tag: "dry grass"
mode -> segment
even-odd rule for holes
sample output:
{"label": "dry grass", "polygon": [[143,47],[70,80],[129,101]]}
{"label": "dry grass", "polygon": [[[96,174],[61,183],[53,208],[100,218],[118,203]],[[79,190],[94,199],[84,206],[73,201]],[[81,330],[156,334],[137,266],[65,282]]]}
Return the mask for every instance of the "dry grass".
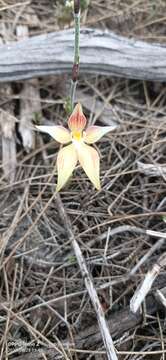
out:
{"label": "dry grass", "polygon": [[[125,226],[134,226],[138,228],[159,231],[165,231],[164,213],[166,216],[165,161],[166,105],[165,84],[158,84],[114,78],[110,79],[99,76],[80,78],[78,89],[92,97],[92,112],[84,111],[91,122],[101,123],[101,116],[107,103],[111,103],[115,118],[119,125],[118,129],[103,139],[97,146],[101,156],[101,171],[102,191],[95,192],[81,169],[77,168],[72,179],[62,191],[61,196],[66,212],[72,223],[74,233],[83,253],[106,315],[115,314],[126,308],[137,286],[151,267],[166,248],[164,243],[139,266],[133,276],[129,275],[136,265],[158,240],[154,237],[128,230]],[[0,359],[32,359],[35,351],[36,359],[107,359],[100,340],[97,345],[87,348],[78,348],[74,345],[78,338],[84,338],[89,327],[94,325],[97,331],[96,316],[86,291],[78,265],[53,196],[56,180],[55,162],[59,146],[47,137],[38,135],[35,149],[28,154],[23,150],[17,130],[17,158],[18,162],[16,178],[12,185],[7,182],[1,169],[0,188],[0,207],[1,211],[0,226],[1,241],[0,306],[0,352]],[[82,23],[109,28],[127,36],[137,36],[146,40],[165,41],[164,9],[165,1],[93,1],[82,15]],[[156,311],[150,316],[144,307],[144,321],[136,327],[116,336],[115,346],[119,352],[119,359],[165,359],[164,313]],[[7,1],[0,1],[1,20],[8,25],[14,21],[10,39],[16,39],[15,28],[18,24],[27,24],[31,35],[55,30],[62,26],[62,20],[57,15],[63,5],[53,0],[48,7],[48,0],[33,1],[27,12],[21,10],[27,1]],[[65,124],[66,116],[64,109],[65,96],[67,95],[66,78],[54,76],[40,79],[38,87],[40,92],[42,117],[50,123]],[[22,87],[22,83],[12,84],[14,98],[9,96],[6,101],[13,104],[15,116],[19,119],[19,94]],[[138,163],[155,165],[156,170],[153,176],[140,169]],[[165,273],[164,268],[154,285],[153,289],[162,287],[165,281]],[[100,114],[95,113],[95,102],[98,100],[102,101],[103,107]],[[32,17],[26,14],[32,11],[38,20],[37,26],[32,22]],[[55,357],[56,347],[63,356]],[[30,353],[24,354],[25,345],[29,347]],[[65,26],[73,22],[69,19]]]}

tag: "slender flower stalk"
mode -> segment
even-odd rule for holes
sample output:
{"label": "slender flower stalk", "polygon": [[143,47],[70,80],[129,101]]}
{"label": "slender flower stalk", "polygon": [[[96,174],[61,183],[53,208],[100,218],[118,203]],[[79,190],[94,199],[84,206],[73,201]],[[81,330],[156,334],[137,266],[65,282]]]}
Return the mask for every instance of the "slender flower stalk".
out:
{"label": "slender flower stalk", "polygon": [[57,157],[57,161],[58,179],[57,186],[56,190],[58,191],[65,185],[72,173],[78,162],[79,162],[88,177],[95,187],[96,189],[100,190],[100,184],[99,171],[100,166],[99,155],[96,149],[88,145],[90,145],[96,142],[103,136],[110,131],[115,128],[112,126],[90,126],[85,129],[87,121],[86,117],[83,113],[81,104],[77,104],[74,109],[68,120],[68,124],[69,130],[61,126],[36,126],[36,128],[43,132],[45,132],[52,136],[55,140],[62,144],[69,144],[60,150]]}
{"label": "slender flower stalk", "polygon": [[80,0],[75,0],[74,2],[74,6],[73,10],[74,14],[75,32],[74,51],[74,61],[72,71],[72,75],[71,86],[70,95],[71,106],[72,110],[74,106],[75,93],[78,79],[79,73],[79,60],[80,56],[79,52],[80,36]]}

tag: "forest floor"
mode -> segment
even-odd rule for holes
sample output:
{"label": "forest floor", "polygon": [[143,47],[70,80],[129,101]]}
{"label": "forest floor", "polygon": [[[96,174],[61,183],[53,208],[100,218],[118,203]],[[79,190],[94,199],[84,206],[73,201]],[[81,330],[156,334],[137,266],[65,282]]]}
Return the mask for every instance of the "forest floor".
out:
{"label": "forest floor", "polygon": [[[133,316],[129,308],[130,301],[147,274],[159,260],[166,250],[166,246],[159,233],[166,230],[166,146],[165,142],[166,128],[166,97],[165,84],[113,77],[83,75],[79,74],[78,92],[89,97],[91,106],[84,108],[89,123],[104,124],[109,123],[109,106],[113,111],[118,127],[96,144],[101,158],[101,190],[96,192],[79,165],[71,179],[61,191],[61,197],[66,213],[72,224],[72,228],[83,254],[110,328],[119,360],[165,359],[165,312],[159,300],[159,288],[164,295],[166,275],[164,266],[160,268],[140,311]],[[71,77],[62,75],[56,76],[51,75],[32,80],[0,84],[0,106],[3,112],[0,119],[1,128],[0,157],[0,240],[1,244],[0,287],[0,359],[18,360],[43,359],[87,359],[96,360],[107,359],[95,312],[91,302],[74,252],[64,227],[63,219],[60,215],[56,198],[50,199],[54,193],[57,176],[55,166],[59,145],[51,140],[49,136],[33,132],[29,133],[29,144],[23,139],[27,130],[26,124],[37,121],[46,124],[66,124],[65,104]],[[110,30],[127,37],[134,37],[144,41],[162,43],[166,43],[165,10],[165,1],[141,0],[98,0],[82,1],[81,26],[90,26]],[[72,12],[64,7],[63,1],[35,0],[29,1],[0,0],[0,43],[16,41],[25,36],[32,36],[59,30],[73,26]],[[151,235],[147,230],[153,230],[155,234]]]}

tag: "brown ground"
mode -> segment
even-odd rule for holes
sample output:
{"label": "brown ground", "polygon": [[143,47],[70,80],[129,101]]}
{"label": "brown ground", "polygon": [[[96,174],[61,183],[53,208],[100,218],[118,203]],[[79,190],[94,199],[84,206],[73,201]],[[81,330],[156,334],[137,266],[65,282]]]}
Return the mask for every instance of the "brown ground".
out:
{"label": "brown ground", "polygon": [[[92,276],[106,315],[110,318],[127,307],[134,292],[148,271],[157,261],[166,248],[165,243],[160,247],[140,265],[134,275],[129,277],[129,273],[148,251],[160,239],[127,230],[126,226],[134,226],[138,228],[159,231],[165,231],[164,213],[166,214],[165,158],[166,154],[165,140],[166,128],[166,96],[164,84],[88,75],[80,78],[78,89],[92,97],[92,110],[86,113],[87,117],[101,124],[102,114],[107,103],[111,103],[119,126],[117,130],[103,139],[96,145],[101,155],[101,173],[102,189],[99,193],[94,190],[81,169],[77,168],[71,180],[61,192],[61,198],[72,223],[74,232],[86,259],[89,272]],[[96,316],[88,295],[74,253],[64,230],[55,199],[47,208],[47,203],[55,189],[56,173],[52,175],[59,146],[47,136],[37,135],[35,148],[28,153],[24,150],[19,132],[20,110],[19,95],[26,83],[22,82],[5,85],[7,89],[1,83],[1,107],[6,111],[10,111],[18,119],[13,140],[17,147],[17,166],[15,180],[10,182],[5,178],[1,165],[0,196],[0,232],[1,238],[0,309],[1,359],[48,359],[55,358],[50,349],[46,350],[46,346],[64,348],[67,340],[72,344],[79,337],[85,337],[89,327],[95,324],[97,332]],[[134,36],[144,40],[166,43],[165,13],[166,5],[164,0],[125,1],[93,0],[88,4],[83,0],[82,25],[106,28],[128,37]],[[26,1],[0,0],[0,21],[2,41],[16,41],[16,29],[18,25],[27,25],[30,36],[58,30],[73,25],[71,13],[66,13],[62,1],[34,0]],[[165,337],[164,309],[149,314],[145,302],[143,320],[135,327],[118,334],[114,339],[116,347],[119,352],[119,359],[137,360],[142,359],[165,359],[164,351]],[[65,77],[52,76],[38,79],[34,85],[41,100],[38,113],[32,114],[33,120],[40,122],[42,117],[49,123],[65,124],[66,118],[64,105],[67,92]],[[77,350],[78,346],[73,344],[72,350],[65,350],[68,357],[55,357],[67,359],[106,359],[106,355],[98,354],[105,349],[101,339],[97,344]],[[164,267],[151,290],[163,287],[166,277]],[[98,99],[102,102],[102,110],[99,115],[95,110],[95,103]],[[39,305],[52,299],[57,300],[43,306]],[[147,164],[152,164],[153,173],[149,171]],[[116,228],[118,233],[111,235],[111,231]],[[25,354],[24,342],[29,344]]]}

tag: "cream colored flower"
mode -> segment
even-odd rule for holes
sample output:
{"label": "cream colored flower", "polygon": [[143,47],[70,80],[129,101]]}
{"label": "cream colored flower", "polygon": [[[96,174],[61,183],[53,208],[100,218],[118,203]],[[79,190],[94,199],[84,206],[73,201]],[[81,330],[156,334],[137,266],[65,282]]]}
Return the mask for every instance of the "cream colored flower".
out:
{"label": "cream colored flower", "polygon": [[95,187],[98,191],[100,188],[99,167],[100,169],[99,159],[99,155],[97,151],[92,147],[87,144],[92,144],[99,140],[99,139],[114,128],[111,126],[106,126],[102,127],[98,126],[90,126],[84,131],[87,121],[85,115],[83,114],[82,107],[79,102],[75,107],[71,115],[68,120],[68,124],[69,130],[68,130],[62,126],[36,126],[36,128],[43,132],[50,134],[55,140],[62,144],[68,144],[59,151],[57,158],[57,165],[58,177],[57,186],[56,190],[58,191],[64,186],[71,175],[78,162],[80,163],[86,174]]}

